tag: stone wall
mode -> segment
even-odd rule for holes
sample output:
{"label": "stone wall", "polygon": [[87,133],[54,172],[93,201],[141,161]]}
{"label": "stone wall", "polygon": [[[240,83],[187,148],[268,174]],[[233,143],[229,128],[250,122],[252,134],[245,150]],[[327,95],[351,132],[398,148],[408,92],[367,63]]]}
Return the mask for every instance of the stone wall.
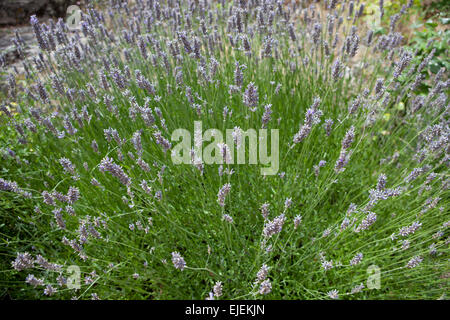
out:
{"label": "stone wall", "polygon": [[76,4],[77,1],[71,0],[0,0],[0,26],[23,24],[28,24],[30,16],[34,14],[46,17],[60,17],[64,16],[67,8],[70,4]]}

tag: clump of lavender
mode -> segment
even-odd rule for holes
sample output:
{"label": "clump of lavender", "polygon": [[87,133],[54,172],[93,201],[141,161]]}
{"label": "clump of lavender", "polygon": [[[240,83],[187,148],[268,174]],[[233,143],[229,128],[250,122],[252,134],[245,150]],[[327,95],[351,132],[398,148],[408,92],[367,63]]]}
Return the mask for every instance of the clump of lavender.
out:
{"label": "clump of lavender", "polygon": [[243,83],[243,73],[241,69],[243,67],[238,63],[240,62],[236,62],[236,65],[234,73],[234,85],[239,88],[241,88]]}
{"label": "clump of lavender", "polygon": [[342,77],[342,72],[343,66],[340,60],[338,58],[334,63],[332,67],[331,73],[332,71],[332,77],[334,81],[340,80],[338,79]]}
{"label": "clump of lavender", "polygon": [[292,203],[292,198],[286,198],[284,204],[284,212],[285,212],[291,207]]}
{"label": "clump of lavender", "polygon": [[220,143],[217,145],[218,147],[223,160],[223,163],[228,164],[230,164],[232,159],[231,158],[231,151],[227,144],[225,143]]}
{"label": "clump of lavender", "polygon": [[[35,15],[30,20],[40,51],[23,62],[23,69],[7,65],[5,56],[0,55],[0,65],[5,68],[8,94],[0,105],[1,135],[0,214],[6,221],[5,256],[12,257],[6,275],[24,271],[24,285],[11,288],[11,295],[65,297],[70,278],[63,266],[49,261],[65,261],[82,269],[83,298],[141,296],[148,288],[147,276],[157,274],[164,283],[154,282],[156,298],[205,297],[201,283],[215,282],[206,299],[223,298],[223,287],[242,296],[306,298],[384,298],[384,290],[364,290],[364,284],[350,281],[366,261],[383,267],[383,284],[395,298],[438,297],[445,286],[445,249],[449,243],[446,210],[450,180],[447,176],[449,163],[448,71],[444,66],[434,77],[430,71],[439,52],[430,40],[426,48],[413,52],[397,25],[407,20],[412,0],[378,24],[387,31],[383,34],[367,28],[364,1],[209,1],[114,1],[104,10],[90,6],[82,10],[80,28],[73,30],[61,19],[40,24]],[[274,175],[260,175],[260,165],[236,164],[231,142],[250,159],[256,154],[263,165],[264,151],[280,162]],[[279,129],[279,144],[264,148],[261,132]],[[24,38],[17,31],[12,40],[19,57],[26,55]],[[220,140],[203,141],[203,132],[216,127],[224,133]],[[170,262],[179,270],[189,269],[189,281],[178,281],[187,274],[175,274],[165,267]],[[184,163],[175,165],[171,158],[181,146]],[[171,141],[175,129],[184,129],[184,141]],[[179,252],[171,252],[174,247],[192,257],[189,268]],[[208,163],[205,154],[213,146],[216,163]],[[310,273],[334,278],[331,284],[316,277],[305,278]],[[386,17],[389,11],[384,1],[379,1],[380,15]],[[257,135],[257,154],[252,153],[253,129]],[[111,283],[122,278],[121,290],[111,290]]]}
{"label": "clump of lavender", "polygon": [[67,200],[69,204],[72,204],[76,202],[80,197],[80,192],[78,188],[76,187],[70,186],[67,195]]}
{"label": "clump of lavender", "polygon": [[62,210],[61,208],[57,208],[59,209],[55,209],[52,211],[57,224],[60,229],[66,229],[66,225],[64,219],[63,221]]}

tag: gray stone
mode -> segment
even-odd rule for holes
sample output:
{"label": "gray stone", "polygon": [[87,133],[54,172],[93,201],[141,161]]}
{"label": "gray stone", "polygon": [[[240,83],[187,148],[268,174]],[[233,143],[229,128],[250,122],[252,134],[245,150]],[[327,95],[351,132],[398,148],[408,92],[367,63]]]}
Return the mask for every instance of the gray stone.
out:
{"label": "gray stone", "polygon": [[18,27],[0,28],[0,55],[4,55],[5,61],[8,65],[13,63],[20,59],[19,53],[17,51],[15,46],[11,40],[14,36],[15,29],[20,34],[25,43],[22,49],[25,56],[28,56],[39,52],[36,40],[31,26],[16,26]]}
{"label": "gray stone", "polygon": [[75,3],[75,1],[65,0],[0,0],[0,25],[7,25],[28,24],[30,16],[34,14],[41,16],[50,16],[48,17],[64,16],[67,8],[71,3]]}

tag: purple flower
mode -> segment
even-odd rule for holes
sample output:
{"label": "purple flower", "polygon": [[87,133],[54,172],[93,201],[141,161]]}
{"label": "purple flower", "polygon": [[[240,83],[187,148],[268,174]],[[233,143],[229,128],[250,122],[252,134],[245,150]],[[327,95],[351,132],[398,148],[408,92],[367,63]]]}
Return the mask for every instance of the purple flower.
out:
{"label": "purple flower", "polygon": [[363,258],[363,254],[361,253],[359,253],[355,255],[350,262],[350,265],[355,265],[359,264],[362,260]]}
{"label": "purple flower", "polygon": [[345,149],[341,149],[341,151],[338,160],[336,161],[335,168],[334,168],[336,173],[339,173],[344,171],[347,164],[350,158],[351,154],[351,152],[349,152]]}
{"label": "purple flower", "polygon": [[267,279],[261,283],[259,290],[259,294],[264,295],[265,295],[271,292],[272,288],[272,287],[271,283],[269,279]]}
{"label": "purple flower", "polygon": [[12,262],[12,266],[14,269],[19,271],[31,268],[35,267],[34,266],[34,260],[32,256],[27,252],[23,253],[17,253],[17,255],[16,259]]}
{"label": "purple flower", "polygon": [[299,143],[305,139],[309,135],[311,131],[313,126],[320,123],[320,117],[324,114],[318,107],[321,102],[320,97],[316,97],[313,102],[310,108],[306,111],[304,123],[300,128],[298,132],[294,135],[293,139],[293,143],[295,144]]}
{"label": "purple flower", "polygon": [[268,221],[265,225],[263,230],[263,234],[265,238],[269,238],[276,234],[280,233],[284,224],[286,220],[285,216],[286,215],[282,214],[277,217],[272,220],[273,221]]}
{"label": "purple flower", "polygon": [[241,68],[242,66],[239,65],[239,62],[236,62],[236,64],[234,74],[234,83],[236,87],[241,88],[243,83],[243,74]]}
{"label": "purple flower", "polygon": [[55,219],[57,224],[60,229],[66,229],[66,226],[62,216],[62,210],[61,208],[57,208],[52,211],[54,214]]}
{"label": "purple flower", "polygon": [[230,192],[231,188],[231,184],[227,183],[228,184],[223,185],[221,189],[219,190],[218,194],[218,198],[217,200],[220,206],[224,207],[225,205],[225,199],[229,192]]}
{"label": "purple flower", "polygon": [[75,203],[79,198],[80,196],[80,192],[78,188],[76,187],[71,186],[68,191],[67,198],[68,198],[68,202],[71,204]]}
{"label": "purple flower", "polygon": [[300,224],[302,220],[302,216],[300,215],[298,215],[294,217],[294,229],[297,229]]}
{"label": "purple flower", "polygon": [[71,174],[75,177],[79,176],[78,175],[76,171],[76,168],[69,159],[65,158],[60,158],[59,161],[60,164],[62,165],[65,172]]}
{"label": "purple flower", "polygon": [[252,82],[250,82],[247,87],[244,93],[243,100],[244,105],[248,107],[253,111],[255,111],[258,104],[259,98],[258,91],[258,87]]}
{"label": "purple flower", "polygon": [[324,123],[324,126],[326,133],[327,136],[330,136],[332,128],[334,121],[331,119],[326,119]]}
{"label": "purple flower", "polygon": [[137,151],[138,155],[142,155],[143,149],[142,150],[141,135],[141,131],[139,130],[134,133],[132,139],[131,139],[135,149]]}
{"label": "purple flower", "polygon": [[339,294],[338,290],[334,289],[328,292],[327,293],[328,296],[332,299],[339,299]]}
{"label": "purple flower", "polygon": [[224,220],[230,223],[233,223],[233,219],[230,215],[226,214],[223,214],[222,219],[223,220]]}
{"label": "purple flower", "polygon": [[411,234],[414,234],[422,225],[423,224],[418,221],[414,221],[410,226],[400,228],[399,232],[398,230],[398,235],[404,237],[405,237]]}
{"label": "purple flower", "polygon": [[377,219],[377,215],[375,213],[371,212],[370,211],[367,215],[354,231],[358,233],[367,229],[373,224],[374,224]]}
{"label": "purple flower", "polygon": [[44,35],[45,36],[37,18],[36,15],[32,15],[30,19],[30,24],[31,24],[36,37],[38,43],[41,50],[46,50],[48,49],[48,45],[46,40],[44,39]]}
{"label": "purple flower", "polygon": [[334,63],[332,67],[332,77],[334,81],[336,81],[340,78],[342,77],[342,72],[343,66],[340,60],[338,58]]}
{"label": "purple flower", "polygon": [[29,274],[26,278],[25,282],[28,284],[32,285],[35,289],[38,286],[43,286],[44,284],[44,283],[43,279],[39,279],[34,276],[33,274]]}
{"label": "purple flower", "polygon": [[419,256],[414,256],[416,257],[411,258],[408,262],[406,266],[406,267],[411,269],[414,268],[420,264],[423,260],[423,258]]}
{"label": "purple flower", "polygon": [[261,282],[265,280],[266,280],[268,274],[269,268],[266,264],[263,264],[259,271],[258,270],[257,277],[257,282]]}
{"label": "purple flower", "polygon": [[342,149],[346,150],[347,149],[350,147],[354,139],[355,131],[355,130],[354,126],[350,126],[352,127],[347,131],[345,136],[341,143],[342,145]]}
{"label": "purple flower", "polygon": [[262,117],[262,128],[266,128],[268,123],[269,123],[271,119],[272,109],[272,104],[269,104],[264,107],[265,109],[264,113]]}
{"label": "purple flower", "polygon": [[180,270],[183,271],[186,266],[186,263],[183,257],[177,252],[172,252],[172,262],[175,268]]}
{"label": "purple flower", "polygon": [[260,210],[261,208],[261,213],[264,219],[267,219],[269,215],[269,208],[270,204],[268,203],[264,203],[263,205],[262,203]]}
{"label": "purple flower", "polygon": [[222,296],[222,282],[219,281],[218,283],[217,281],[213,288],[214,296],[218,297]]}
{"label": "purple flower", "polygon": [[48,296],[50,296],[54,295],[57,291],[58,290],[54,288],[49,284],[44,290],[44,294]]}
{"label": "purple flower", "polygon": [[332,261],[328,261],[324,260],[323,262],[322,260],[322,267],[323,267],[325,271],[329,270],[333,268],[333,263]]}
{"label": "purple flower", "polygon": [[104,158],[103,158],[99,166],[99,170],[102,172],[108,171],[109,172],[114,176],[119,179],[120,182],[124,185],[129,187],[131,184],[131,179],[124,171],[120,166],[114,163],[113,159],[106,157]]}
{"label": "purple flower", "polygon": [[162,136],[161,132],[159,131],[157,131],[153,133],[155,140],[156,138],[156,143],[162,146],[164,152],[167,152],[172,146],[170,142]]}

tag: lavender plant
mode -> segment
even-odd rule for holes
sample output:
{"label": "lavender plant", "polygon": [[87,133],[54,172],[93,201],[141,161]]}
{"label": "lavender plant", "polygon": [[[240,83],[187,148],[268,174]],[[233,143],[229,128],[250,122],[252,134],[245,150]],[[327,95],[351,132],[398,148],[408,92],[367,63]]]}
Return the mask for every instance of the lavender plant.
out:
{"label": "lavender plant", "polygon": [[[2,168],[0,172],[1,260],[0,292],[14,298],[67,299],[442,299],[448,294],[449,144],[448,70],[443,69],[430,82],[431,89],[426,96],[414,90],[426,77],[429,59],[416,56],[396,28],[399,19],[408,12],[408,4],[392,18],[388,34],[376,34],[361,23],[365,5],[357,1],[294,1],[258,0],[240,1],[140,0],[130,3],[114,0],[104,9],[90,7],[83,12],[79,30],[69,30],[62,19],[50,25],[41,24],[34,15],[30,21],[42,52],[27,64],[26,88],[23,92],[11,81],[9,98],[1,103]],[[236,143],[246,144],[240,129],[279,129],[280,168],[278,175],[263,176],[258,165],[240,164],[202,165],[193,147],[190,157],[193,165],[174,164],[170,157],[173,146],[170,133],[179,128],[191,129],[198,120],[207,128],[233,129]],[[230,150],[223,144],[218,158],[226,158]]]}

